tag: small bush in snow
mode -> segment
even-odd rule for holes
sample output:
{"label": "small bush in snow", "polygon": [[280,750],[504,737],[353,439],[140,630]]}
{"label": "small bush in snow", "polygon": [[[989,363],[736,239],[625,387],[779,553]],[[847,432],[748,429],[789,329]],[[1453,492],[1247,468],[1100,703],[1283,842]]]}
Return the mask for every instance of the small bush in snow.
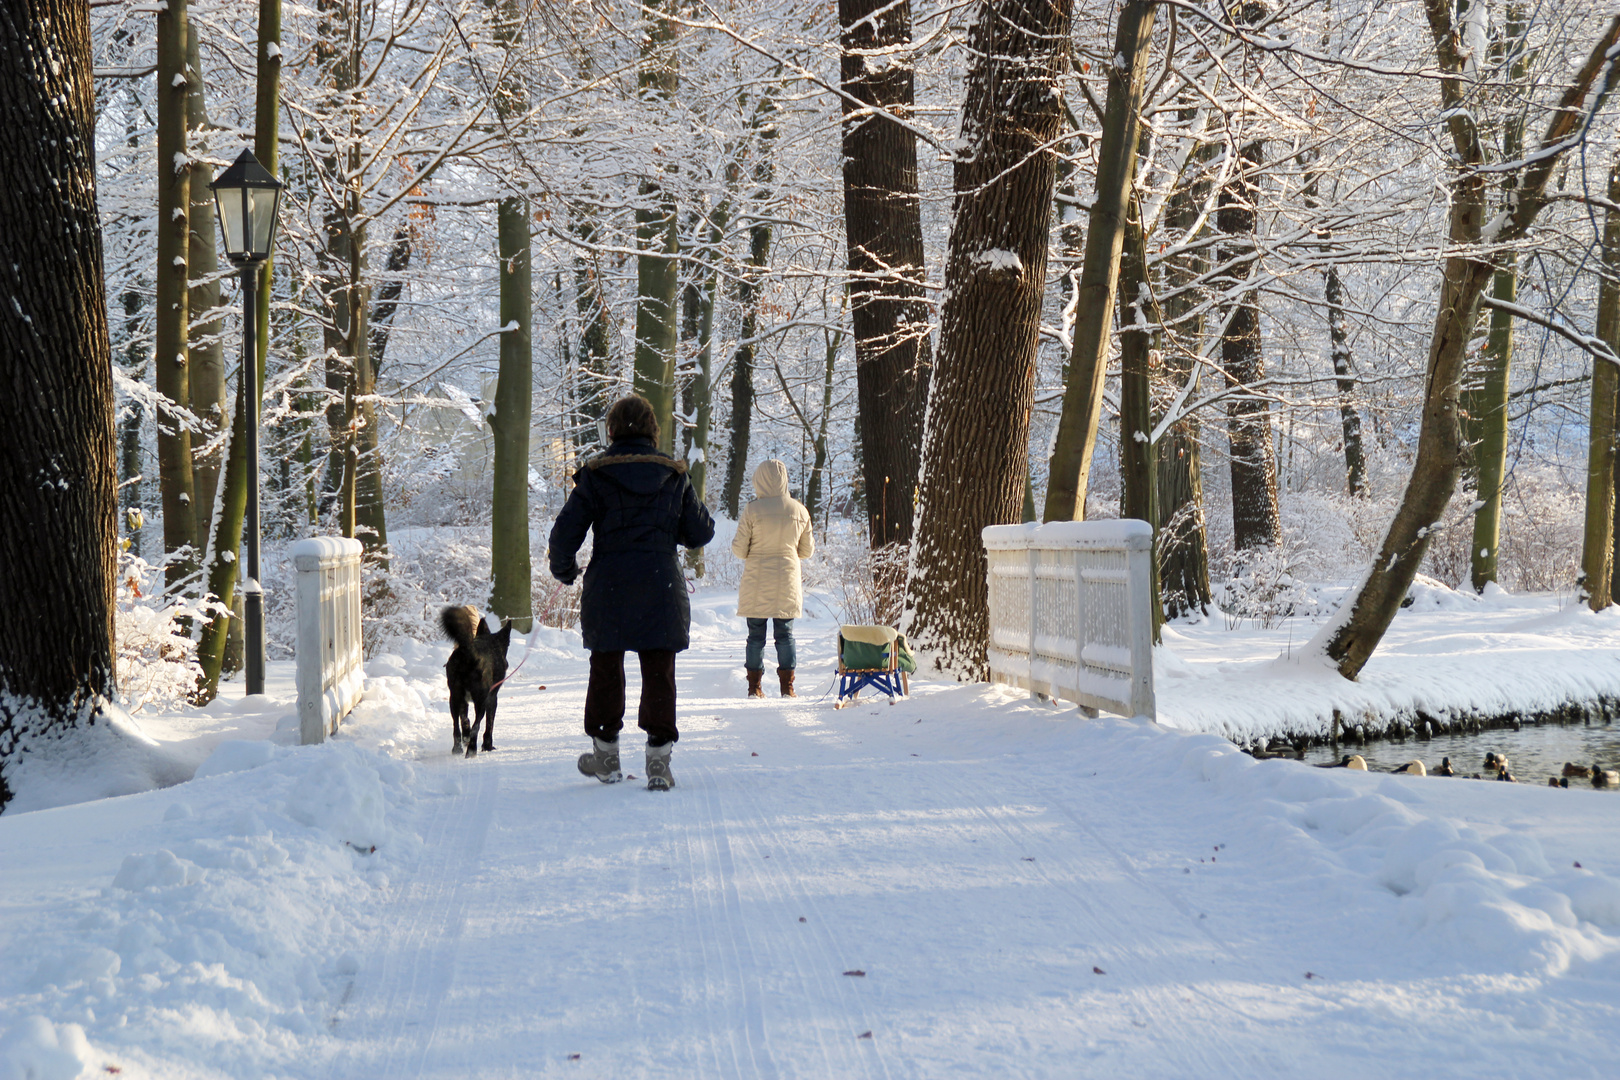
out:
{"label": "small bush in snow", "polygon": [[1234,629],[1246,620],[1258,627],[1273,628],[1289,617],[1312,617],[1324,613],[1330,606],[1317,587],[1301,580],[1295,574],[1307,551],[1295,535],[1284,546],[1256,548],[1228,554],[1223,557],[1219,584],[1214,585],[1214,603],[1226,614],[1229,627]]}
{"label": "small bush in snow", "polygon": [[122,704],[133,714],[151,706],[160,711],[184,704],[194,693],[201,670],[196,660],[196,646],[180,620],[204,621],[210,616],[206,607],[186,598],[172,599],[163,594],[161,568],[125,551],[119,554],[114,638],[118,690]]}

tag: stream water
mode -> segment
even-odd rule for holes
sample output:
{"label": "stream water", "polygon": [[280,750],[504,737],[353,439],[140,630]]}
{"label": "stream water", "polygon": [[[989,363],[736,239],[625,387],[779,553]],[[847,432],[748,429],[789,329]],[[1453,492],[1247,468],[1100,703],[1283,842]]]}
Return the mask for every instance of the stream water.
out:
{"label": "stream water", "polygon": [[[1416,758],[1431,772],[1448,756],[1458,775],[1484,774],[1483,760],[1487,751],[1508,757],[1510,771],[1520,783],[1546,784],[1549,776],[1560,776],[1565,761],[1589,766],[1597,762],[1610,769],[1620,768],[1620,724],[1546,724],[1538,726],[1527,724],[1517,731],[1506,729],[1467,733],[1437,735],[1429,739],[1380,740],[1361,745],[1349,740],[1336,748],[1328,744],[1309,748],[1304,759],[1307,763],[1325,764],[1339,761],[1346,754],[1361,754],[1370,770],[1387,772]],[[1571,786],[1591,787],[1590,782],[1571,779]]]}

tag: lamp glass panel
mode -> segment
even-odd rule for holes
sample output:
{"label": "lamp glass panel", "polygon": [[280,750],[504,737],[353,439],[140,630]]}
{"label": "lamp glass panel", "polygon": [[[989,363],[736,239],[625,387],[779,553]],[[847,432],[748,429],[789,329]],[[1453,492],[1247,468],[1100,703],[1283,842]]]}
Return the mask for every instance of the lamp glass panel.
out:
{"label": "lamp glass panel", "polygon": [[243,217],[243,202],[240,188],[215,188],[216,202],[227,256],[234,257],[243,253],[245,232]]}
{"label": "lamp glass panel", "polygon": [[252,188],[248,191],[253,234],[251,248],[252,254],[257,257],[264,257],[269,253],[277,212],[277,204],[279,200],[279,188]]}

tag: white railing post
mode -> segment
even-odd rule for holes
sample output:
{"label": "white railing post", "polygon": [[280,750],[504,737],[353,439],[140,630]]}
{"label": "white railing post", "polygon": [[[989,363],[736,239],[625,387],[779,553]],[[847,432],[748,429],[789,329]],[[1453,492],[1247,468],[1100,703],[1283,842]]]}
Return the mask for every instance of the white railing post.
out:
{"label": "white railing post", "polygon": [[1031,545],[1026,551],[1025,563],[1027,567],[1029,587],[1028,622],[1028,648],[1029,668],[1028,691],[1031,698],[1039,697],[1037,686],[1037,663],[1038,659],[1037,642],[1039,619],[1039,606],[1038,549]]}
{"label": "white railing post", "polygon": [[1155,716],[1155,702],[1152,672],[1152,653],[1153,621],[1151,589],[1152,585],[1153,536],[1150,529],[1146,534],[1131,535],[1127,540],[1128,582],[1128,608],[1130,619],[1131,685],[1129,700],[1131,715]]}
{"label": "white railing post", "polygon": [[[1130,716],[1155,717],[1152,658],[1152,529],[1145,521],[1125,520],[988,527],[982,534],[989,568],[990,636],[987,647],[991,679],[1074,702],[1089,716],[1102,709]],[[1055,636],[1049,644],[1054,662],[1039,664],[1040,612],[1049,605],[1060,605],[1062,588],[1072,588],[1076,620],[1073,645],[1074,670],[1068,673],[1064,655],[1068,651]],[[997,566],[1018,566],[1027,577],[1027,626],[1003,625],[1007,608],[1002,596],[1008,574],[997,572]],[[1056,554],[1053,564],[1074,566],[1072,584],[1060,573],[1048,573],[1050,595],[1040,596],[1041,568],[1046,551]]]}
{"label": "white railing post", "polygon": [[301,744],[323,742],[359,700],[363,689],[360,595],[362,546],[358,540],[338,537],[318,537],[297,542],[289,548],[297,573],[297,630],[295,656]]}

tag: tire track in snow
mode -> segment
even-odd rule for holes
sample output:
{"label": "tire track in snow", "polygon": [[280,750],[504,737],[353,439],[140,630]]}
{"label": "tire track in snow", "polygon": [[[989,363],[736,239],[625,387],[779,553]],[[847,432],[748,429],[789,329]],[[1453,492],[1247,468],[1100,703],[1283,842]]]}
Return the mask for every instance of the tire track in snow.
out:
{"label": "tire track in snow", "polygon": [[[365,1080],[419,1076],[437,1033],[444,996],[454,980],[466,905],[461,886],[472,877],[480,861],[499,790],[499,769],[470,768],[457,771],[464,793],[438,801],[422,829],[422,857],[402,895],[377,914],[386,929],[372,949],[382,962],[374,977],[367,978],[364,962],[350,1014],[334,1026],[336,1035],[351,1037],[331,1075]],[[460,763],[454,758],[446,772]]]}
{"label": "tire track in snow", "polygon": [[[1164,937],[1145,928],[1165,925],[1171,912],[1186,924],[1187,936],[1206,940],[1228,965],[1252,967],[1206,929],[1184,906],[1145,880],[1127,860],[1072,808],[1050,797],[1044,789],[1018,792],[968,779],[965,771],[960,789],[983,819],[1006,840],[1009,862],[1068,898],[1094,927],[1094,939],[1107,943],[1120,962],[1131,956],[1135,971],[1108,960],[1112,976],[1141,976],[1132,993],[1133,1003],[1160,1032],[1187,1027],[1186,1004],[1169,1001],[1165,995],[1181,991],[1199,996],[1208,1006],[1200,1037],[1158,1041],[1160,1051],[1174,1056],[1173,1073],[1181,1076],[1250,1078],[1274,1071],[1233,1042],[1228,1025],[1234,1019],[1245,1025],[1266,1023],[1198,984],[1196,978],[1207,974],[1202,965],[1207,956],[1177,956],[1162,948],[1151,948]],[[1110,902],[1100,903],[1105,885],[1096,869],[1096,860],[1075,851],[1073,845],[1031,827],[1023,817],[1004,810],[1010,801],[1051,810],[1066,818],[1120,870],[1133,896],[1114,895]],[[1077,886],[1078,881],[1088,881],[1099,887],[1096,899]],[[1244,980],[1255,984],[1273,981],[1249,975]],[[1003,772],[997,779],[1011,784],[1013,777]]]}
{"label": "tire track in snow", "polygon": [[763,996],[757,961],[750,940],[735,882],[735,867],[714,772],[698,764],[684,767],[691,780],[666,797],[675,800],[677,823],[686,826],[677,842],[684,851],[693,902],[691,915],[703,958],[708,1019],[714,1036],[710,1042],[716,1074],[741,1080],[777,1080],[780,1073],[771,1051],[764,1024]]}
{"label": "tire track in snow", "polygon": [[[748,810],[745,822],[760,857],[751,862],[750,871],[761,891],[773,895],[780,910],[784,932],[772,939],[786,942],[803,996],[821,1004],[820,1010],[808,1009],[808,1015],[797,1017],[801,1024],[815,1023],[816,1044],[821,1054],[821,1067],[812,1076],[890,1078],[889,1060],[883,1042],[858,1040],[858,1033],[877,1030],[850,980],[838,973],[848,962],[830,933],[834,920],[826,916],[812,891],[803,886],[806,876],[794,845],[784,838],[776,826],[778,815],[763,809],[755,788],[748,783],[738,785],[737,794]],[[835,1016],[850,1016],[849,1031],[833,1030]],[[802,927],[795,920],[802,915],[808,920]]]}

